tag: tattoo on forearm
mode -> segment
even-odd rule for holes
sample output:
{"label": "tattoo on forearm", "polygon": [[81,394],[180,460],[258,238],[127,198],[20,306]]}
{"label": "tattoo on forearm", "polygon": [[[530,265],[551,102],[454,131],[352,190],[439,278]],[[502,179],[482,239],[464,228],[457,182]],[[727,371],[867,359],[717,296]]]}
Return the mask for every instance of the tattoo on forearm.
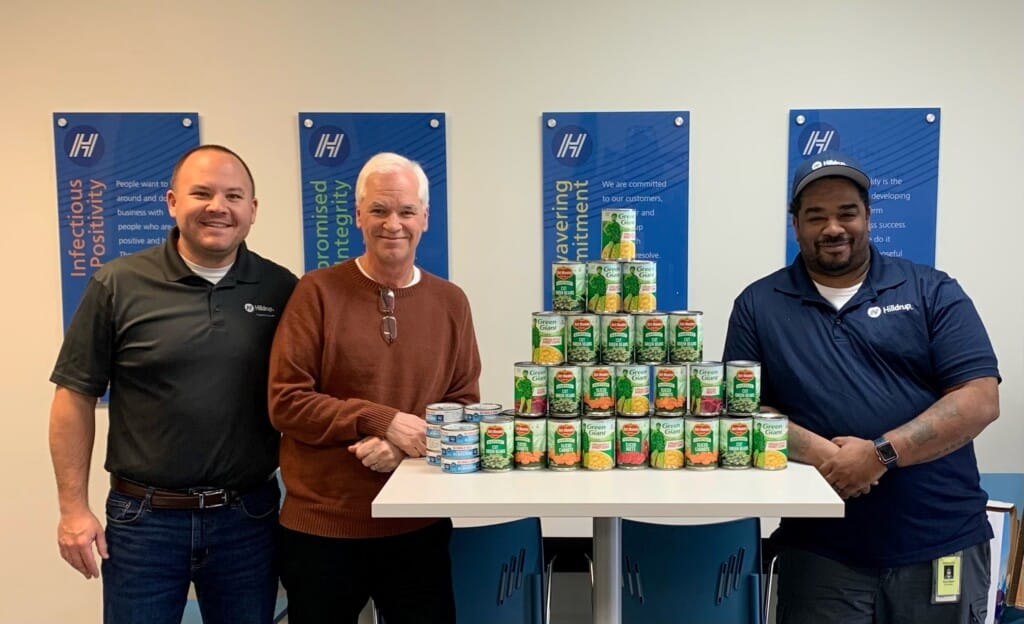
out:
{"label": "tattoo on forearm", "polygon": [[[935,426],[960,417],[955,407],[940,401],[921,416],[908,422],[901,427],[902,431],[912,443],[914,448],[925,452],[916,460],[920,463],[934,460],[944,456],[960,448],[972,440],[973,436],[968,433],[959,432],[957,436],[942,443],[942,436],[940,430]],[[935,447],[936,443],[942,446]]]}

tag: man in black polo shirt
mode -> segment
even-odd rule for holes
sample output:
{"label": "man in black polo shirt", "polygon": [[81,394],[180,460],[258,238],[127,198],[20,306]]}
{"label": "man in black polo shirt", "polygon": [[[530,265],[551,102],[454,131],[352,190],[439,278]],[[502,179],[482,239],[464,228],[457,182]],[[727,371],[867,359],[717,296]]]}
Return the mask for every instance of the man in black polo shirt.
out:
{"label": "man in black polo shirt", "polygon": [[[269,423],[266,400],[268,354],[278,319],[297,280],[290,271],[249,251],[243,242],[256,218],[257,203],[251,171],[237,155],[222,146],[206,145],[184,154],[173,170],[166,204],[176,224],[164,244],[109,262],[92,276],[66,335],[51,379],[57,386],[51,410],[50,447],[57,480],[61,516],[57,534],[61,556],[88,579],[99,575],[93,545],[102,558],[105,623],[180,623],[190,584],[194,582],[205,623],[271,623],[277,587],[272,551],[280,492],[273,474],[277,466],[279,436]],[[105,531],[88,503],[88,476],[94,438],[96,401],[110,387],[109,430],[105,468],[112,474]]]}

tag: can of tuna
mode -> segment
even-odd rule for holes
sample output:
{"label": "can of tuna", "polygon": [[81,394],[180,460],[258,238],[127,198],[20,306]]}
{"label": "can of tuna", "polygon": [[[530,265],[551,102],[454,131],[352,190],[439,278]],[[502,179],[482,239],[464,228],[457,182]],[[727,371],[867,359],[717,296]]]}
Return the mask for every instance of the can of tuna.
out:
{"label": "can of tuna", "polygon": [[547,434],[547,419],[539,416],[516,416],[514,422],[514,462],[516,469],[533,470],[544,468],[547,464],[546,450]]}
{"label": "can of tuna", "polygon": [[514,446],[514,419],[504,415],[486,416],[479,424],[480,430],[480,442],[481,464],[482,469],[487,472],[499,472],[511,470],[513,466],[512,458]]}
{"label": "can of tuna", "polygon": [[529,362],[519,362],[514,365],[514,392],[515,404],[514,409],[516,414],[525,415],[547,415],[547,367]]}
{"label": "can of tuna", "polygon": [[547,430],[547,441],[548,463],[549,469],[558,471],[575,470],[579,468],[581,463],[581,420],[578,416],[569,418],[553,418],[549,419]]}
{"label": "can of tuna", "polygon": [[608,415],[603,416],[585,416],[581,422],[581,441],[582,463],[583,467],[588,470],[608,470],[615,467],[615,443],[616,419]]}
{"label": "can of tuna", "polygon": [[468,458],[479,457],[480,453],[480,447],[479,443],[465,444],[453,444],[442,441],[441,446],[441,459],[450,458],[464,459]]}
{"label": "can of tuna", "polygon": [[476,472],[479,470],[480,466],[479,458],[448,458],[446,457],[441,459],[441,463],[442,471],[447,473],[460,474]]}
{"label": "can of tuna", "polygon": [[428,465],[437,466],[441,466],[441,459],[440,450],[433,451],[428,448],[426,452],[426,461]]}
{"label": "can of tuna", "polygon": [[581,312],[585,311],[587,286],[586,277],[586,263],[574,261],[557,261],[552,264],[552,310],[560,312]]}
{"label": "can of tuna", "polygon": [[655,416],[651,418],[650,445],[650,464],[653,468],[670,470],[682,468],[684,461],[684,419],[680,417]]}
{"label": "can of tuna", "polygon": [[652,312],[634,314],[636,362],[646,364],[660,364],[667,361],[667,314]]}
{"label": "can of tuna", "polygon": [[634,351],[634,320],[631,314],[624,313],[609,313],[600,315],[600,355],[602,363],[609,364],[628,364],[633,361]]}
{"label": "can of tuna", "polygon": [[713,469],[718,467],[718,416],[687,416],[684,420],[684,447],[685,467],[691,469]]}
{"label": "can of tuna", "polygon": [[425,441],[427,450],[439,452],[441,443],[441,425],[427,423],[426,428],[426,432]]}
{"label": "can of tuna", "polygon": [[486,416],[491,415],[496,415],[502,413],[502,405],[497,403],[473,403],[475,404],[466,405],[463,410],[463,419],[465,422],[478,423]]}
{"label": "can of tuna", "polygon": [[600,334],[599,317],[594,314],[566,314],[567,354],[567,361],[572,364],[583,365],[596,363],[598,359],[598,353],[600,342]]}
{"label": "can of tuna", "polygon": [[619,365],[615,367],[616,373],[616,414],[626,416],[648,416],[650,403],[650,367],[645,365]]}
{"label": "can of tuna", "polygon": [[587,262],[587,311],[594,313],[615,313],[620,311],[621,303],[621,266],[619,262],[614,260],[596,260]]}
{"label": "can of tuna", "polygon": [[702,358],[703,343],[702,312],[696,311],[682,310],[669,313],[669,329],[668,334],[669,358],[672,363],[681,363],[700,362]]}
{"label": "can of tuna", "polygon": [[761,367],[758,361],[726,361],[726,403],[728,411],[732,413],[754,414],[760,412],[761,372]]}
{"label": "can of tuna", "polygon": [[788,418],[782,414],[770,413],[760,413],[753,416],[753,464],[755,468],[770,470],[777,470],[786,468],[788,464]]}
{"label": "can of tuna", "polygon": [[622,310],[630,312],[651,312],[657,309],[656,263],[652,261],[634,261],[623,263],[622,272]]}
{"label": "can of tuna", "polygon": [[619,416],[616,420],[616,465],[621,468],[628,469],[642,469],[648,467],[650,443],[649,439],[650,431],[650,420],[646,415],[641,417]]}
{"label": "can of tuna", "polygon": [[434,403],[427,405],[425,417],[426,422],[432,424],[439,424],[461,422],[463,418],[463,405],[456,403],[445,402],[447,403]]}
{"label": "can of tuna", "polygon": [[689,372],[690,384],[689,391],[690,413],[697,415],[720,415],[724,410],[724,367],[721,362],[706,361],[689,364]]}
{"label": "can of tuna", "polygon": [[608,365],[583,366],[582,373],[582,405],[585,415],[611,415],[615,407],[615,373],[614,366]]}
{"label": "can of tuna", "polygon": [[636,255],[636,211],[632,208],[603,208],[601,214],[602,224],[601,259],[626,260],[633,260]]}
{"label": "can of tuna", "polygon": [[465,422],[460,423],[452,423],[441,426],[441,440],[442,444],[457,445],[479,445],[479,427],[477,423]]}
{"label": "can of tuna", "polygon": [[576,365],[553,365],[548,368],[548,396],[549,414],[556,416],[571,416],[578,415],[580,411],[581,381],[581,367]]}
{"label": "can of tuna", "polygon": [[686,410],[686,398],[687,382],[685,365],[665,364],[652,367],[652,381],[654,386],[653,395],[655,414],[667,416],[682,416]]}
{"label": "can of tuna", "polygon": [[720,419],[719,436],[719,444],[720,452],[719,463],[720,467],[728,469],[748,469],[752,464],[752,417],[747,414],[736,414],[730,413],[728,416]]}

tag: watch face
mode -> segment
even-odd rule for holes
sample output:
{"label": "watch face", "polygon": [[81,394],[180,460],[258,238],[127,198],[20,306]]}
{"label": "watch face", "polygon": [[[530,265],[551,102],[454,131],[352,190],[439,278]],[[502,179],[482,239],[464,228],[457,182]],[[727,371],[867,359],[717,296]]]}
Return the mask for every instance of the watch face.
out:
{"label": "watch face", "polygon": [[876,444],[876,451],[880,460],[887,465],[896,461],[897,457],[897,453],[890,442],[886,440]]}

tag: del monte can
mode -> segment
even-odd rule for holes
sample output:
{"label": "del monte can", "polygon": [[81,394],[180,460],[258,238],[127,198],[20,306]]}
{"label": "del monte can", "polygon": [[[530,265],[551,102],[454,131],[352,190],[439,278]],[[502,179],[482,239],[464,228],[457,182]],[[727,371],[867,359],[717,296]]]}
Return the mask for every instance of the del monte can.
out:
{"label": "del monte can", "polygon": [[670,362],[675,363],[683,363],[698,362],[702,360],[703,341],[702,324],[702,311],[696,311],[682,310],[669,313],[669,328],[668,337]]}
{"label": "del monte can", "polygon": [[557,261],[552,264],[552,310],[562,312],[581,312],[585,311],[587,286],[586,279],[586,266],[584,262],[568,261]]}

